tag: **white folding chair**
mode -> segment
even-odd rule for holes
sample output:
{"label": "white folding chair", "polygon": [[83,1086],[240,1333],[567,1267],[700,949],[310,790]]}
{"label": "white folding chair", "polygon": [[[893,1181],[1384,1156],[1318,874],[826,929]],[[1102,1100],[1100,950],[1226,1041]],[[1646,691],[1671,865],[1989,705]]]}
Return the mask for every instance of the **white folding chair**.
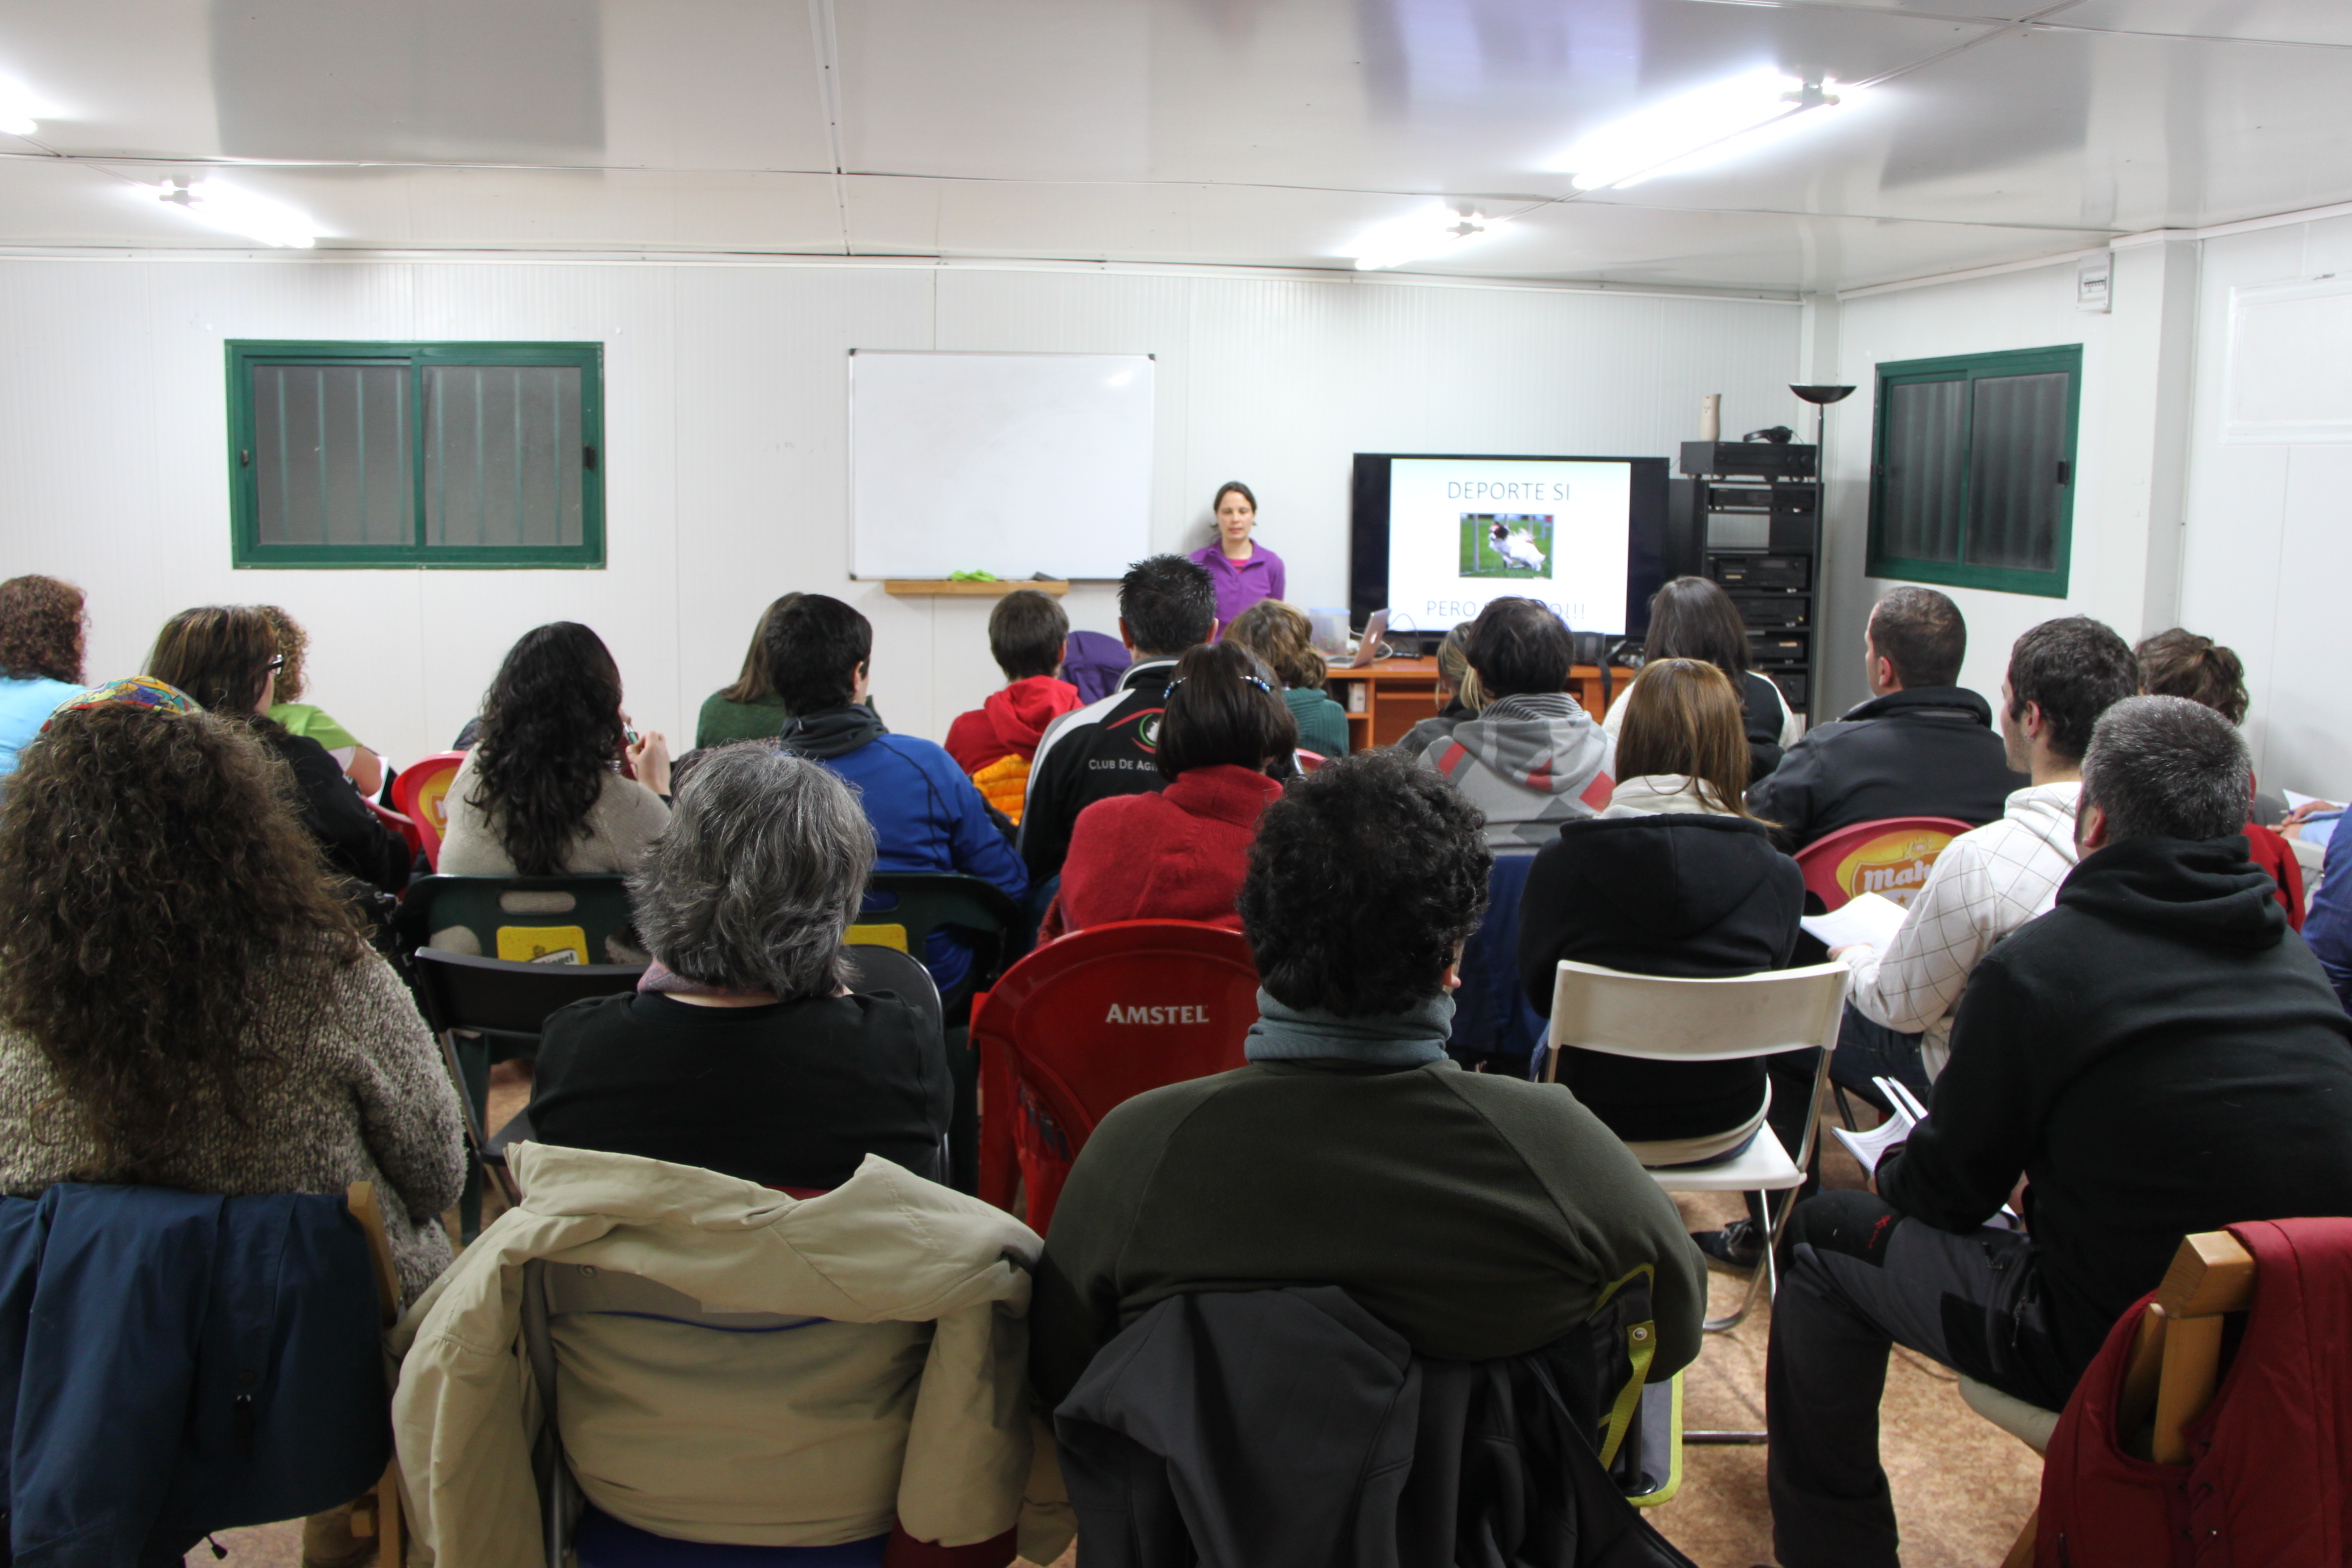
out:
{"label": "white folding chair", "polygon": [[[1684,978],[1637,975],[1562,959],[1557,969],[1544,1077],[1556,1081],[1559,1049],[1565,1046],[1646,1060],[1705,1062],[1749,1059],[1816,1047],[1822,1051],[1798,1151],[1793,1159],[1767,1123],[1742,1153],[1718,1164],[1650,1172],[1667,1192],[1723,1191],[1759,1194],[1764,1216],[1764,1263],[1737,1312],[1704,1324],[1709,1333],[1733,1329],[1751,1311],[1759,1278],[1777,1293],[1775,1243],[1816,1146],[1820,1091],[1841,1023],[1851,971],[1837,963],[1719,978]],[[1787,1193],[1775,1217],[1770,1193]]]}

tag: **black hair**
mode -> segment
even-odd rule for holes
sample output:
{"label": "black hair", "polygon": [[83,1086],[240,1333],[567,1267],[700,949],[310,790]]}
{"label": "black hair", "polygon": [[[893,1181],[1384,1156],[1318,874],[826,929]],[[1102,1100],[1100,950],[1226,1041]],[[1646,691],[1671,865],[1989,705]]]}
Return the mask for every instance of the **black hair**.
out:
{"label": "black hair", "polygon": [[476,749],[473,804],[486,813],[518,874],[529,876],[556,875],[603,789],[605,776],[617,767],[626,739],[620,712],[622,684],[612,655],[594,631],[581,623],[557,622],[527,631],[508,653],[485,695]]}
{"label": "black hair", "polygon": [[2089,746],[2097,720],[2111,705],[2138,692],[2141,668],[2131,649],[2113,629],[2090,617],[2076,616],[2048,620],[2027,630],[2014,642],[2007,674],[2010,691],[2010,718],[2022,721],[2027,703],[2037,704],[2050,727],[2049,743],[2053,751],[2069,762],[2079,762]]}
{"label": "black hair", "polygon": [[1678,658],[1698,660],[1713,665],[1736,683],[1750,669],[1750,645],[1747,628],[1736,603],[1720,585],[1707,578],[1685,575],[1663,584],[1650,601],[1650,621],[1643,648],[1644,660]]}
{"label": "black hair", "polygon": [[1237,642],[1197,645],[1182,656],[1167,691],[1154,757],[1156,771],[1170,780],[1191,769],[1225,763],[1259,770],[1270,759],[1287,757],[1298,745],[1297,722],[1262,663]]}
{"label": "black hair", "polygon": [[1216,626],[1215,588],[1207,571],[1196,563],[1174,554],[1161,554],[1133,563],[1119,584],[1118,613],[1138,653],[1167,657],[1208,640]]}
{"label": "black hair", "polygon": [[1485,909],[1493,856],[1483,838],[1484,816],[1442,777],[1387,747],[1336,760],[1294,784],[1261,816],[1237,905],[1265,990],[1286,1006],[1357,1017],[1398,1013],[1440,994],[1458,945],[1476,931]]}
{"label": "black hair", "polygon": [[2082,808],[2097,808],[2104,816],[2110,843],[2150,836],[2203,842],[2244,832],[2253,802],[2251,761],[2237,727],[2218,711],[2192,699],[2170,696],[2132,696],[2115,703],[2100,717],[2083,761]]}
{"label": "black hair", "polygon": [[1066,612],[1052,597],[1034,589],[1020,589],[1004,595],[992,611],[987,625],[991,654],[1009,681],[1055,674],[1061,663],[1069,626]]}
{"label": "black hair", "polygon": [[1956,604],[1941,591],[1905,585],[1889,591],[1875,603],[1867,626],[1871,649],[1891,663],[1896,680],[1906,689],[1956,685],[1964,659],[1967,639],[1965,621]]}
{"label": "black hair", "polygon": [[1491,601],[1472,623],[1468,643],[1469,662],[1478,675],[1482,689],[1490,701],[1513,695],[1562,692],[1573,662],[1573,638],[1567,624],[1547,606],[1530,598],[1505,596]]}
{"label": "black hair", "polygon": [[804,594],[774,617],[764,633],[769,686],[791,714],[805,716],[848,705],[854,700],[856,671],[870,660],[872,634],[870,624],[862,614],[840,600],[821,594]]}

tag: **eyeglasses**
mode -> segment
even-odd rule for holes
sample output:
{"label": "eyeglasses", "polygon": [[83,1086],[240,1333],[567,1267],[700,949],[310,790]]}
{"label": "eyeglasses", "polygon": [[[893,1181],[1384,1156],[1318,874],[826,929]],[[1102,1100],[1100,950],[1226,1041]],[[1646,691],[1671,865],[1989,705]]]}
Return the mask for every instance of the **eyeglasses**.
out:
{"label": "eyeglasses", "polygon": [[[1244,675],[1237,678],[1243,683],[1255,687],[1262,692],[1271,694],[1273,689],[1265,679],[1252,675]],[[1170,694],[1178,687],[1184,684],[1187,677],[1178,677],[1169,682],[1165,690]]]}

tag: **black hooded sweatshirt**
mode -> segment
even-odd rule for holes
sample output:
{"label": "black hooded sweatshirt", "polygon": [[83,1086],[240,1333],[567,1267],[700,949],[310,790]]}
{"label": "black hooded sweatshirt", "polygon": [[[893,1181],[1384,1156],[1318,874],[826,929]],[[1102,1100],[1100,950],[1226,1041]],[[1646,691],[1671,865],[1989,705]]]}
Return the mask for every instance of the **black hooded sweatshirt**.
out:
{"label": "black hooded sweatshirt", "polygon": [[2085,857],[2061,886],[2054,909],[2013,932],[1972,970],[1929,1118],[1880,1174],[1880,1192],[1896,1210],[1964,1235],[1996,1213],[2021,1172],[2032,1179],[2026,1209],[2051,1337],[2050,1387],[2071,1388],[2121,1313],[2160,1281],[2183,1236],[2242,1220],[2352,1215],[2352,1025],[2312,953],[2287,927],[2268,875],[2249,862],[2244,837],[2204,841],[2138,838]]}
{"label": "black hooded sweatshirt", "polygon": [[1757,815],[1778,825],[1790,844],[1799,849],[1845,826],[1904,816],[1939,816],[1980,826],[2001,818],[2008,795],[2031,784],[2027,776],[2011,771],[1987,701],[1973,690],[1946,686],[1898,690],[1855,706],[1838,719],[1815,726],[1784,754],[1774,771],[1751,786],[1748,801]]}
{"label": "black hooded sweatshirt", "polygon": [[[1796,945],[1805,891],[1795,862],[1774,848],[1760,822],[1738,817],[1673,813],[1569,822],[1535,858],[1520,909],[1518,963],[1522,985],[1539,1014],[1550,1016],[1557,962],[1566,959],[1633,973],[1700,978],[1744,974],[1786,966]],[[1764,1095],[1765,1061],[1659,1063],[1571,1049],[1563,1052],[1558,1078],[1621,1139],[1640,1142],[1703,1136],[1735,1128],[1754,1115]]]}

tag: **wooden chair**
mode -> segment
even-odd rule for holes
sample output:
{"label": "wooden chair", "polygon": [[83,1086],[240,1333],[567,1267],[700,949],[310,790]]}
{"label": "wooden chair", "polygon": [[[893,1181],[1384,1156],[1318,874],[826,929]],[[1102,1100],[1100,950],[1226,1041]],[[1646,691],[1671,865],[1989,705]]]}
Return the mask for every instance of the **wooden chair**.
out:
{"label": "wooden chair", "polygon": [[[357,1501],[350,1520],[353,1535],[377,1539],[377,1568],[397,1568],[406,1561],[406,1538],[399,1462],[396,1453],[373,1491]],[[382,1210],[372,1181],[349,1183],[346,1194],[347,1207],[367,1235],[382,1323],[387,1330],[399,1318],[400,1290]],[[387,1358],[387,1381],[396,1385],[397,1373]]]}
{"label": "wooden chair", "polygon": [[[2185,1429],[2208,1409],[2219,1385],[2225,1315],[2250,1309],[2256,1282],[2256,1260],[2228,1231],[2217,1231],[2186,1236],[2140,1321],[2123,1382],[2119,1414],[2120,1434],[2133,1456],[2166,1465],[2187,1465],[2192,1458]],[[2043,1453],[2059,1416],[1963,1377],[1961,1395],[1974,1408]],[[2038,1507],[2003,1560],[2003,1568],[2032,1568],[2035,1559]],[[2039,1442],[2011,1423],[2016,1412],[2030,1412]]]}

